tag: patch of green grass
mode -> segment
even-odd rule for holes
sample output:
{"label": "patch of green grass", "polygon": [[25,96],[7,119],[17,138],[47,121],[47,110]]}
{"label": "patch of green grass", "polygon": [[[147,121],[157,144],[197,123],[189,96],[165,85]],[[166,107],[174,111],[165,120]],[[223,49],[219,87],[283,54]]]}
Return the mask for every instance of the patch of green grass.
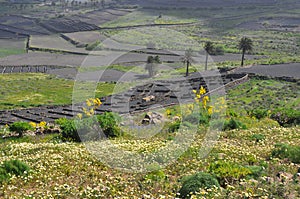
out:
{"label": "patch of green grass", "polygon": [[0,57],[5,57],[10,55],[14,55],[21,54],[25,53],[25,50],[24,49],[12,48],[0,48]]}
{"label": "patch of green grass", "polygon": [[177,16],[173,15],[167,11],[162,12],[158,10],[137,10],[127,15],[120,17],[117,19],[113,21],[108,22],[104,24],[101,24],[102,27],[115,27],[134,26],[138,25],[155,24],[181,24],[194,22],[198,21],[194,18],[185,18],[181,16]]}
{"label": "patch of green grass", "polygon": [[292,83],[283,81],[271,80],[267,80],[251,79],[250,81],[243,84],[233,89],[228,91],[228,102],[229,107],[237,111],[237,112],[246,114],[247,111],[251,111],[254,107],[258,109],[270,110],[271,111],[280,108],[290,108],[299,109],[299,93],[296,92],[299,91],[300,87],[297,83]]}
{"label": "patch of green grass", "polygon": [[123,72],[133,72],[141,74],[145,73],[145,69],[142,67],[136,66],[132,66],[116,65],[109,65],[111,66],[107,66],[91,67],[81,68],[80,67],[79,72],[90,72],[104,70],[109,70],[109,69],[113,70],[117,70]]}
{"label": "patch of green grass", "polygon": [[[53,76],[44,74],[28,73],[23,73],[19,74],[4,74],[0,76],[0,109],[10,109],[30,107],[42,105],[56,105],[71,104],[73,91],[74,81],[70,80],[60,79]],[[95,93],[96,97],[101,97],[106,96],[111,94],[115,85],[114,83],[99,83],[96,89],[93,94]],[[76,90],[81,93],[82,98],[86,99],[85,96],[90,96],[91,94],[87,88],[93,87],[95,86],[93,82],[80,82],[75,85],[77,86]]]}

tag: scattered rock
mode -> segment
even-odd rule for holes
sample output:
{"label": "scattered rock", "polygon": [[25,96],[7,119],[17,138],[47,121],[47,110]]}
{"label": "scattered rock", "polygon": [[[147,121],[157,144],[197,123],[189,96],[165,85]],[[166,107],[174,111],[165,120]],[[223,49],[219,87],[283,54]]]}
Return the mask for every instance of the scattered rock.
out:
{"label": "scattered rock", "polygon": [[181,118],[179,116],[175,116],[171,119],[175,122],[177,122],[181,121]]}
{"label": "scattered rock", "polygon": [[292,174],[285,172],[280,172],[276,175],[277,177],[277,181],[282,183],[286,184],[292,181],[293,181],[293,174]]}
{"label": "scattered rock", "polygon": [[163,115],[159,113],[155,112],[148,112],[145,116],[143,120],[142,119],[142,124],[146,124],[144,125],[151,124],[157,124],[162,122],[163,120]]}
{"label": "scattered rock", "polygon": [[144,101],[142,102],[147,102],[154,101],[155,100],[155,96],[151,95],[152,96],[148,96],[142,99]]}

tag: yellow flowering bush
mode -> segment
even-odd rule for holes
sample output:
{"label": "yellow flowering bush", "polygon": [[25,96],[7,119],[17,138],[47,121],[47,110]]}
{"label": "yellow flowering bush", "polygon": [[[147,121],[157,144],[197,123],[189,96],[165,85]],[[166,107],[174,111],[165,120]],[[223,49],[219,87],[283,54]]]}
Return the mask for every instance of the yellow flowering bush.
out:
{"label": "yellow flowering bush", "polygon": [[85,117],[90,117],[94,115],[95,115],[95,110],[101,106],[102,104],[101,100],[98,98],[91,98],[87,99],[85,103],[85,107],[82,107],[82,112],[84,113],[78,113],[77,116],[78,119],[81,119]]}

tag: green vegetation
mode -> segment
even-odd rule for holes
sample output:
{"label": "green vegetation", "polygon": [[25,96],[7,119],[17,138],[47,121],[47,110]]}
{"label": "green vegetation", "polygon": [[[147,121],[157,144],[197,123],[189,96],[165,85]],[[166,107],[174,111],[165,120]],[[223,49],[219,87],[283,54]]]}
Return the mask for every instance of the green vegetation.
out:
{"label": "green vegetation", "polygon": [[22,136],[25,132],[29,130],[33,130],[33,128],[29,123],[25,122],[15,122],[9,126],[9,130],[12,132],[14,132],[18,133],[19,137],[23,137]]}
{"label": "green vegetation", "polygon": [[[242,115],[249,115],[257,117],[258,119],[265,116],[267,114],[272,114],[276,113],[278,109],[285,109],[289,112],[288,110],[295,109],[295,113],[298,110],[300,101],[299,99],[299,95],[297,92],[300,88],[298,84],[284,81],[280,81],[269,79],[270,80],[251,79],[251,80],[239,86],[235,89],[230,90],[228,93],[228,102],[229,108]],[[289,115],[295,115],[296,118],[298,116],[294,114]],[[261,110],[258,113],[257,110]],[[264,112],[267,111],[267,113]]]}
{"label": "green vegetation", "polygon": [[251,174],[251,170],[247,168],[242,166],[235,163],[222,161],[216,161],[218,162],[211,163],[208,169],[209,171],[210,172],[217,176],[221,185],[224,186],[226,186],[226,182],[227,184],[231,184],[235,181],[239,181],[242,178],[246,177],[247,175]]}
{"label": "green vegetation", "polygon": [[6,48],[4,49],[0,48],[0,57],[5,57],[10,55],[14,55],[21,54],[25,53],[25,50],[24,49],[12,48]]}
{"label": "green vegetation", "polygon": [[239,50],[242,50],[242,57],[241,66],[244,66],[244,57],[246,52],[248,51],[248,52],[252,51],[253,47],[253,44],[251,39],[246,37],[244,37],[240,40],[239,45]]}
{"label": "green vegetation", "polygon": [[[213,198],[217,199],[238,198],[299,198],[300,189],[298,176],[300,166],[299,91],[299,82],[288,82],[264,78],[256,78],[228,91],[226,104],[224,98],[212,105],[209,97],[205,98],[203,87],[194,92],[196,96],[196,103],[170,107],[160,110],[166,121],[163,125],[156,125],[155,134],[150,130],[125,128],[120,122],[131,122],[131,118],[121,118],[113,112],[94,117],[95,105],[88,100],[86,105],[74,120],[60,119],[55,122],[61,133],[48,135],[32,136],[23,133],[33,128],[28,123],[20,122],[0,128],[0,135],[9,135],[13,131],[23,137],[10,137],[0,140],[0,197],[19,198],[130,198],[138,197],[149,198]],[[118,35],[117,41],[128,43],[146,45],[153,41],[159,49],[182,49],[195,44],[195,40],[199,42],[192,50],[200,50],[205,42],[212,42],[215,46],[211,48],[209,54],[235,53],[240,55],[239,45],[240,38],[246,36],[251,39],[253,46],[252,54],[257,55],[257,59],[245,60],[244,65],[261,63],[266,64],[300,62],[299,53],[299,33],[287,30],[282,27],[272,24],[279,17],[283,19],[298,17],[300,9],[286,8],[286,3],[279,5],[261,6],[219,7],[211,8],[164,10],[137,10],[128,15],[103,25],[110,27],[131,25],[199,22],[189,26],[174,26],[161,31],[159,36],[154,31],[144,32],[136,30]],[[44,105],[71,104],[74,81],[61,79],[46,74],[5,74],[0,76],[0,109],[9,109]],[[150,169],[149,173],[127,173],[105,164],[101,157],[108,157],[113,161],[127,158],[127,154],[119,152],[131,152],[146,159],[147,163],[133,162],[139,168]],[[173,146],[171,150],[177,152],[180,147],[176,138],[183,132],[185,136],[193,135],[191,142],[174,162],[161,166],[156,163],[164,163],[169,156],[155,156],[154,154],[169,145]],[[138,82],[118,83],[101,83],[96,85],[95,96],[100,97],[135,86]],[[200,69],[206,69],[205,65],[190,65],[186,58],[186,66],[176,69],[175,73],[181,75]],[[145,69],[141,67],[113,65],[107,68],[127,72],[146,73]],[[92,82],[77,82],[78,90],[83,99],[88,99],[87,89],[95,86]],[[81,137],[90,144],[101,144],[100,149],[96,147],[97,157],[81,142]],[[240,66],[240,61],[225,61],[216,64],[221,67]],[[0,56],[23,53],[15,49],[0,50]],[[80,68],[81,72],[88,72],[106,69],[103,67]],[[174,45],[160,39],[163,35],[169,35]],[[86,50],[92,50],[100,43],[96,41],[88,46]],[[169,72],[159,71],[161,78],[171,77]],[[212,121],[219,112],[224,112],[223,118]],[[216,126],[216,134],[209,135],[210,127]],[[116,30],[106,30],[107,36],[120,32]],[[22,13],[35,11],[35,7],[23,9]],[[251,26],[253,21],[260,24],[256,31]],[[213,149],[206,155],[201,153],[206,150],[209,145]],[[111,144],[122,150],[115,154]],[[195,104],[200,106],[199,112],[193,113]],[[61,5],[49,9],[61,11]],[[139,124],[139,116],[132,121]],[[210,136],[216,136],[215,140],[209,141]],[[97,142],[102,135],[107,138]],[[177,32],[184,33],[182,37],[178,36]],[[282,8],[277,14],[278,6]],[[288,177],[282,178],[281,173]],[[21,12],[15,8],[15,13]],[[123,169],[129,169],[125,164]],[[100,126],[103,134],[99,133]],[[1,6],[1,11],[6,12]]]}
{"label": "green vegetation", "polygon": [[287,144],[277,144],[276,143],[275,148],[272,152],[272,157],[277,157],[282,159],[287,158],[291,161],[291,162],[300,164],[300,145],[296,146],[294,146]]}
{"label": "green vegetation", "polygon": [[136,66],[132,66],[116,65],[111,65],[109,66],[92,67],[80,68],[79,67],[79,72],[90,72],[102,70],[109,70],[109,69],[113,70],[117,70],[123,72],[132,72],[136,73],[141,74],[145,73],[145,69],[142,67]]}
{"label": "green vegetation", "polygon": [[103,114],[97,116],[97,119],[102,131],[105,135],[105,136],[113,138],[114,137],[119,137],[122,135],[122,131],[121,130],[118,126],[119,122],[120,124],[121,119],[119,115],[114,113],[107,112]]}
{"label": "green vegetation", "polygon": [[113,21],[111,21],[101,25],[101,27],[117,27],[134,26],[138,25],[155,24],[180,24],[196,22],[198,21],[194,18],[186,18],[169,15],[168,12],[165,14],[160,14],[162,13],[158,10],[137,10],[127,15],[120,17],[117,19]]}
{"label": "green vegetation", "polygon": [[223,128],[223,130],[227,130],[240,129],[246,129],[246,125],[237,120],[233,118],[231,118],[227,121],[225,121]]}
{"label": "green vegetation", "polygon": [[192,195],[199,191],[201,187],[202,189],[207,188],[207,189],[215,187],[219,187],[219,184],[217,179],[210,174],[208,173],[200,172],[190,176],[184,178],[183,184],[179,192],[180,194],[180,198],[190,198],[190,195]]}
{"label": "green vegetation", "polygon": [[57,123],[60,127],[61,131],[61,137],[62,141],[69,141],[80,142],[81,140],[79,135],[77,131],[76,125],[74,120],[69,120],[65,118],[61,118],[57,120],[56,121],[56,125]]}
{"label": "green vegetation", "polygon": [[0,184],[1,184],[8,181],[11,177],[12,175],[19,176],[27,174],[30,170],[29,166],[21,161],[19,160],[15,160],[16,159],[12,160],[8,160],[3,162],[0,166]]}
{"label": "green vegetation", "polygon": [[[24,73],[19,74],[4,74],[0,76],[0,90],[1,94],[0,99],[0,110],[7,109],[30,107],[42,105],[53,105],[72,104],[72,96],[74,81],[70,80],[60,79],[50,75],[44,74]],[[114,83],[99,83],[95,92],[96,97],[100,98],[111,94],[115,85]],[[81,91],[82,97],[91,95],[85,90],[95,84],[91,82],[82,82],[77,84],[81,87],[76,89]]]}
{"label": "green vegetation", "polygon": [[[199,179],[208,179],[204,181],[196,180],[199,186],[192,190],[197,197],[206,196],[206,198],[218,198],[239,197],[251,194],[255,196],[259,195],[267,197],[271,195],[279,199],[282,193],[275,191],[279,185],[284,188],[283,193],[287,194],[291,192],[299,193],[299,185],[290,182],[282,186],[276,178],[270,182],[266,182],[267,177],[272,178],[280,171],[284,171],[293,174],[297,172],[299,164],[292,164],[288,161],[283,162],[276,159],[267,159],[272,155],[273,147],[276,143],[283,141],[287,143],[293,143],[293,146],[299,146],[299,128],[266,127],[268,128],[256,128],[247,130],[229,131],[222,133],[220,138],[214,146],[212,151],[206,158],[198,158],[198,152],[202,146],[203,136],[197,136],[187,153],[182,154],[178,161],[164,168],[145,174],[133,173],[129,174],[106,166],[89,153],[83,145],[76,143],[68,143],[54,142],[51,138],[31,138],[30,142],[8,140],[4,143],[0,143],[2,150],[0,160],[15,159],[20,159],[28,164],[33,172],[28,173],[28,177],[18,177],[2,185],[1,188],[8,196],[25,197],[30,195],[39,197],[48,195],[81,198],[85,198],[88,193],[90,197],[100,196],[104,198],[123,196],[135,196],[146,192],[152,197],[157,198],[161,195],[171,198],[178,197],[177,193],[191,181],[185,176],[198,173],[202,171],[210,174],[200,175]],[[156,137],[148,140],[139,140],[120,137],[110,140],[118,146],[130,151],[139,151],[143,153],[162,147],[165,143],[170,141]],[[250,136],[264,132],[265,141],[257,143]],[[222,184],[227,181],[226,187],[208,189],[210,185]],[[99,179],[104,180],[99,186],[104,186],[102,190],[92,185]],[[254,165],[247,164],[251,157],[255,157]],[[20,187],[20,191],[10,190],[12,186]],[[228,133],[236,134],[228,140]],[[217,177],[219,181],[214,180],[213,174]],[[78,190],[78,182],[81,178],[80,186]],[[25,192],[31,187],[31,193]],[[54,138],[57,135],[50,135]],[[110,179],[106,179],[109,174]],[[119,190],[113,192],[109,190]]]}
{"label": "green vegetation", "polygon": [[291,108],[285,108],[281,107],[279,108],[274,110],[271,116],[271,118],[277,121],[280,125],[285,126],[299,125],[300,123],[300,112],[299,108],[298,110]]}

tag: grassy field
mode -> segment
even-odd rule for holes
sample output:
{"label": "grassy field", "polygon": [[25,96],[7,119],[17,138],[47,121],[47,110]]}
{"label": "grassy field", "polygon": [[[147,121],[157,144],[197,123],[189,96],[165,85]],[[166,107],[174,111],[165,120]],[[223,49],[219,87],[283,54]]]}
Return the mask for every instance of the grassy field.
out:
{"label": "grassy field", "polygon": [[262,109],[273,110],[280,107],[285,108],[299,109],[300,102],[299,95],[300,95],[299,91],[300,87],[297,83],[291,83],[283,81],[267,80],[263,80],[253,79],[239,86],[235,89],[229,91],[227,96],[228,98],[228,103],[231,108],[240,113],[243,111],[250,110],[255,108],[258,109]]}
{"label": "grassy field", "polygon": [[157,24],[175,24],[188,23],[194,22],[198,21],[194,18],[186,18],[175,16],[170,15],[168,12],[162,11],[162,12],[158,10],[137,10],[125,16],[119,18],[113,21],[105,23],[106,24],[101,25],[101,27],[115,27],[134,26],[138,25]]}
{"label": "grassy field", "polygon": [[[8,109],[29,107],[43,105],[53,105],[72,104],[72,96],[74,81],[69,80],[59,79],[53,76],[42,74],[33,74],[25,73],[23,74],[5,74],[0,76],[0,87],[1,91],[0,102],[0,109]],[[96,97],[101,97],[109,95],[112,91],[114,87],[114,84],[104,83],[97,84]],[[83,82],[78,84],[80,87],[76,89],[82,89],[82,95],[90,95],[90,93],[85,93],[86,88],[93,86],[93,83]]]}

